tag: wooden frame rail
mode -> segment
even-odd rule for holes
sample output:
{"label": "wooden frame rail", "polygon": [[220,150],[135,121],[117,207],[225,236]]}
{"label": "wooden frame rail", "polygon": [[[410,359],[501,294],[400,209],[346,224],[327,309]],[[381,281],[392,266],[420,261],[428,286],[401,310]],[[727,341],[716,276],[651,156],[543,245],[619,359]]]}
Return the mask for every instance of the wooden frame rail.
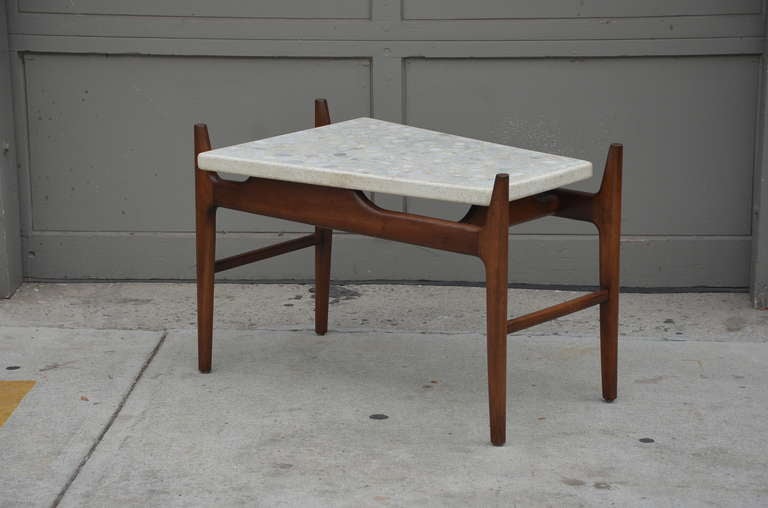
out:
{"label": "wooden frame rail", "polygon": [[212,174],[209,178],[213,186],[212,200],[215,206],[274,217],[323,227],[387,239],[417,245],[466,254],[476,254],[480,226],[382,209],[369,200],[363,192],[345,189],[251,177],[243,182],[222,180]]}
{"label": "wooden frame rail", "polygon": [[215,272],[220,272],[276,256],[282,254],[302,249],[319,243],[319,236],[316,232],[312,234],[304,236],[262,248],[256,249],[237,255],[221,259],[215,261]]}
{"label": "wooden frame rail", "polygon": [[[195,156],[198,347],[198,367],[201,372],[210,372],[212,356],[214,273],[311,246],[315,246],[315,332],[322,335],[327,332],[332,234],[334,229],[479,257],[483,261],[486,275],[486,335],[491,443],[503,445],[506,438],[506,367],[508,334],[596,305],[600,305],[600,344],[603,399],[610,402],[616,398],[622,157],[622,145],[614,144],[610,147],[600,189],[596,194],[559,188],[510,202],[508,176],[500,173],[495,179],[489,206],[472,206],[460,221],[452,221],[382,209],[374,204],[360,191],[252,177],[242,182],[223,180],[216,173],[202,170],[197,166],[197,155],[211,149],[207,128],[203,123],[194,127]],[[600,290],[511,320],[507,318],[508,267],[508,231],[510,226],[549,215],[590,222],[597,227],[599,238]],[[217,260],[215,256],[216,208],[227,208],[315,225],[313,234]],[[331,123],[326,100],[318,99],[315,103],[315,127]]]}
{"label": "wooden frame rail", "polygon": [[603,303],[608,299],[608,290],[602,290],[590,293],[544,309],[517,317],[507,322],[507,333],[514,333],[542,323]]}

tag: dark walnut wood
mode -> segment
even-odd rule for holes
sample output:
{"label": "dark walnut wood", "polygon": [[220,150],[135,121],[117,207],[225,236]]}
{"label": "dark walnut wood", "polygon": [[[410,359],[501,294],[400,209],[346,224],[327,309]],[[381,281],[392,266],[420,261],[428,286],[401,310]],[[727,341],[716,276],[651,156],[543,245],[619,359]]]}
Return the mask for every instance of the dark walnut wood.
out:
{"label": "dark walnut wood", "polygon": [[508,235],[510,216],[508,195],[509,191],[509,179],[507,174],[498,174],[495,179],[490,203],[485,212],[484,224],[481,231],[478,253],[484,264],[486,277],[486,321],[487,365],[489,400],[490,436],[492,444],[499,446],[504,444],[506,439],[506,408],[507,334],[508,252]]}
{"label": "dark walnut wood", "polygon": [[[334,229],[480,257],[483,261],[486,277],[488,387],[491,443],[500,447],[506,441],[507,335],[594,305],[600,305],[600,344],[603,399],[610,402],[617,396],[617,368],[622,159],[622,145],[611,144],[600,189],[596,194],[560,188],[510,202],[508,198],[508,176],[500,173],[495,179],[489,206],[472,206],[459,222],[381,209],[359,191],[252,177],[242,182],[223,180],[216,173],[201,170],[197,165],[197,155],[211,149],[207,128],[203,123],[194,127],[195,157],[197,279],[198,363],[200,372],[210,372],[212,358],[214,273],[310,246],[315,246],[315,332],[320,335],[327,333],[332,236]],[[508,232],[510,226],[550,215],[594,223],[599,235],[600,290],[514,319],[507,319],[508,259]],[[316,226],[313,234],[219,260],[215,259],[216,208],[226,208],[300,222]],[[322,127],[331,123],[327,101],[318,98],[315,102],[315,127]]]}
{"label": "dark walnut wood", "polygon": [[[319,335],[327,334],[330,291],[332,235],[332,229],[315,226],[315,234],[317,241],[315,245],[315,332]],[[315,128],[330,125],[331,121],[328,105],[326,99],[315,99]]]}

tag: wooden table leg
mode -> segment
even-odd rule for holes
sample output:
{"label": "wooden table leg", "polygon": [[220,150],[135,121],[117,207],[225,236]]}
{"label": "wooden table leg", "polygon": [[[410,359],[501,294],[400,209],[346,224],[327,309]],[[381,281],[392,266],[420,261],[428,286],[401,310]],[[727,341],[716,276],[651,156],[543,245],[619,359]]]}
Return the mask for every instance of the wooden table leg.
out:
{"label": "wooden table leg", "polygon": [[199,169],[197,165],[197,155],[202,152],[210,150],[210,142],[206,125],[197,124],[194,130],[195,158],[196,217],[197,296],[198,354],[198,367],[200,372],[207,373],[211,371],[212,351],[215,257],[216,223],[216,208],[214,204],[213,189],[213,184],[210,173]]}
{"label": "wooden table leg", "polygon": [[600,305],[600,337],[602,389],[604,401],[611,402],[617,398],[617,366],[620,272],[619,274],[620,242],[621,199],[623,146],[618,144],[612,144],[609,151],[601,187],[597,196],[598,209],[596,223],[599,233],[600,283],[601,289],[608,291],[608,299]]}
{"label": "wooden table leg", "polygon": [[[330,283],[332,236],[332,230],[316,227],[315,232],[318,238],[318,242],[315,248],[315,333],[322,336],[327,332]],[[331,124],[331,119],[326,99],[317,98],[314,104],[315,127],[321,127]]]}
{"label": "wooden table leg", "polygon": [[485,225],[480,236],[480,253],[484,263],[486,276],[487,338],[487,357],[489,404],[490,435],[493,446],[502,446],[506,439],[507,363],[507,323],[508,253],[509,205],[508,195],[509,185],[508,175],[496,175],[491,201],[488,208]]}
{"label": "wooden table leg", "polygon": [[319,335],[323,335],[327,332],[328,326],[328,315],[330,291],[330,278],[331,262],[332,240],[332,230],[318,227],[315,227],[315,233],[319,241],[315,246],[315,332]]}

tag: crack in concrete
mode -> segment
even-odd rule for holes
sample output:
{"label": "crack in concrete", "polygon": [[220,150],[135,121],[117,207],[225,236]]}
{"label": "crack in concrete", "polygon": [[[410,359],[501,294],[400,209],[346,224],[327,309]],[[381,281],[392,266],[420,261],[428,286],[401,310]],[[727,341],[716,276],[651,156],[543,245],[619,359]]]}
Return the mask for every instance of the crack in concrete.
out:
{"label": "crack in concrete", "polygon": [[162,332],[162,335],[146,360],[143,364],[136,377],[123,397],[108,421],[90,448],[69,478],[52,503],[51,508],[55,508],[59,505],[69,489],[76,479],[103,439],[106,434],[110,429],[136,386],[143,376],[145,371],[154,359],[168,336],[168,330]]}

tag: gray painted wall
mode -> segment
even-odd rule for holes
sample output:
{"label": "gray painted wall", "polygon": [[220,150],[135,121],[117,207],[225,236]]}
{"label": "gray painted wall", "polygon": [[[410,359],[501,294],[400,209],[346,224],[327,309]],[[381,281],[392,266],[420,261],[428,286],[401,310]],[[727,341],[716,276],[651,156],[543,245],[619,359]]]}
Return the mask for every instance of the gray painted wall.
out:
{"label": "gray painted wall", "polygon": [[11,296],[22,280],[21,246],[19,220],[18,182],[16,165],[14,132],[9,53],[8,44],[7,22],[4,1],[0,1],[0,299]]}
{"label": "gray painted wall", "polygon": [[[30,278],[72,278],[169,279],[194,277],[191,125],[206,121],[218,146],[310,127],[313,97],[328,97],[335,121],[366,115],[594,161],[598,175],[576,188],[596,189],[609,142],[625,143],[625,193],[622,283],[631,286],[700,286],[745,287],[750,283],[753,232],[759,223],[753,217],[755,158],[765,25],[762,0],[633,0],[537,1],[381,0],[220,2],[182,1],[11,0],[8,4],[19,154],[25,273]],[[514,228],[511,241],[513,283],[593,284],[596,279],[596,241],[592,228],[554,218]],[[481,264],[470,258],[340,233],[335,240],[334,278],[350,280],[383,279],[482,280]],[[306,226],[232,212],[222,212],[220,250],[222,256],[300,234]],[[309,279],[313,263],[307,250],[221,274],[234,279]],[[381,206],[455,219],[465,211],[456,205],[378,194],[374,198]]]}
{"label": "gray painted wall", "polygon": [[[751,282],[750,287],[753,304],[756,308],[768,308],[768,40],[766,40],[766,49],[764,53],[761,71],[760,118],[758,127],[753,196],[753,238]],[[766,21],[768,27],[768,17]]]}

